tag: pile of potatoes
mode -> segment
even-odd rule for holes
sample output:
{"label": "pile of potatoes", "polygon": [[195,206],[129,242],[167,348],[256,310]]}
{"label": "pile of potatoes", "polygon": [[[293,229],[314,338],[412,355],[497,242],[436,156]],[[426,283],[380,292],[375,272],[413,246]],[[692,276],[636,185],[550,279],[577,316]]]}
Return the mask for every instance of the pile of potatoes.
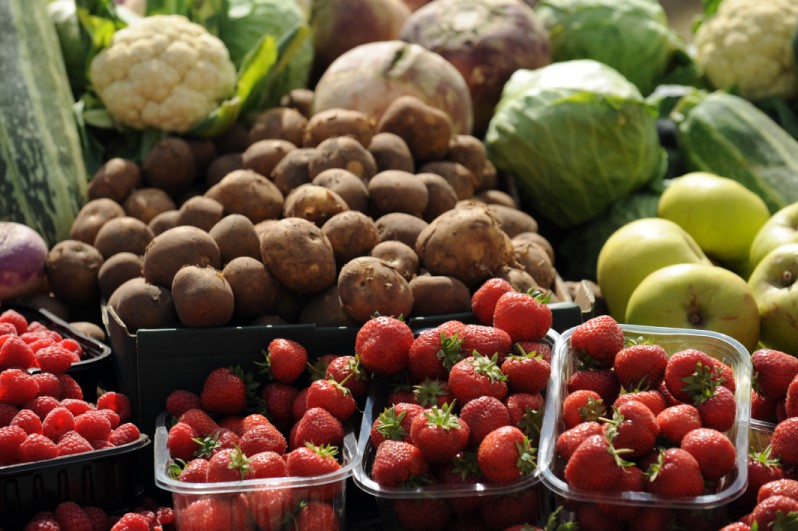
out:
{"label": "pile of potatoes", "polygon": [[376,124],[357,110],[333,109],[309,115],[312,91],[294,90],[279,107],[263,112],[249,128],[239,124],[217,140],[171,137],[156,144],[141,164],[117,158],[106,161],[89,182],[89,199],[72,226],[70,239],[54,246],[48,259],[48,279],[54,295],[70,305],[106,299],[130,330],[173,326],[208,327],[236,324],[314,323],[320,326],[355,326],[375,315],[434,315],[469,311],[470,294],[490,277],[507,278],[520,292],[535,288],[554,290],[556,275],[552,247],[537,232],[537,221],[520,209],[511,195],[498,189],[499,177],[478,137],[453,134],[449,116],[409,95],[396,99]]}

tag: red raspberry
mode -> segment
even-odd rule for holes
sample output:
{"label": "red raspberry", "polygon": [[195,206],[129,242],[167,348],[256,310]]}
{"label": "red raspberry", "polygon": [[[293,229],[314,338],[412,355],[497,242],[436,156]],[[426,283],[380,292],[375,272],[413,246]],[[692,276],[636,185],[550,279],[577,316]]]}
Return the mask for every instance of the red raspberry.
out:
{"label": "red raspberry", "polygon": [[16,327],[12,323],[6,322],[0,322],[0,344],[2,346],[3,336],[11,336],[9,335],[17,336]]}
{"label": "red raspberry", "polygon": [[93,451],[92,445],[83,437],[75,431],[71,431],[64,434],[57,442],[58,454],[60,456],[71,455]]}
{"label": "red raspberry", "polygon": [[22,335],[28,330],[28,323],[25,317],[18,312],[12,309],[9,309],[0,314],[0,323],[5,322],[12,324],[15,327],[17,335]]}
{"label": "red raspberry", "polygon": [[38,415],[34,412],[28,409],[21,409],[10,423],[10,425],[16,425],[22,428],[27,434],[42,433],[42,422]]}
{"label": "red raspberry", "polygon": [[7,426],[5,427],[0,427],[0,466],[4,466],[14,464],[18,462],[18,452],[19,446],[27,439],[27,434],[20,426]]}
{"label": "red raspberry", "polygon": [[171,525],[175,523],[175,518],[174,509],[170,507],[158,507],[156,511],[156,517],[159,524],[164,525]]}
{"label": "red raspberry", "polygon": [[52,346],[56,346],[56,342],[52,338],[46,337],[37,337],[38,338],[34,341],[27,344],[33,350],[34,354],[41,349]]}
{"label": "red raspberry", "polygon": [[70,411],[75,417],[86,412],[94,409],[91,404],[81,399],[62,399],[60,405],[70,410]]}
{"label": "red raspberry", "polygon": [[55,408],[45,417],[42,428],[42,434],[54,441],[58,441],[62,435],[70,431],[74,431],[75,427],[74,415],[66,408],[61,406]]}
{"label": "red raspberry", "polygon": [[58,450],[55,442],[41,434],[31,434],[20,444],[18,452],[19,461],[24,463],[50,459],[54,458],[58,456]]}
{"label": "red raspberry", "polygon": [[111,527],[111,531],[151,531],[150,523],[144,515],[136,513],[126,513]]}
{"label": "red raspberry", "polygon": [[96,450],[106,449],[109,448],[113,448],[114,446],[113,444],[106,440],[99,440],[95,441],[92,441],[92,447]]}
{"label": "red raspberry", "polygon": [[182,390],[175,390],[167,397],[166,404],[167,412],[174,417],[178,418],[190,409],[201,409],[200,397],[197,394],[190,391]]}
{"label": "red raspberry", "polygon": [[92,529],[92,524],[91,520],[85,511],[76,503],[67,501],[59,504],[55,510],[55,517],[63,531],[87,531]]}
{"label": "red raspberry", "polygon": [[28,523],[25,527],[23,531],[61,531],[61,528],[52,512],[42,512],[35,515]]}
{"label": "red raspberry", "polygon": [[140,438],[140,430],[132,423],[125,423],[113,430],[108,440],[112,444],[115,446],[119,446],[136,441]]}
{"label": "red raspberry", "polygon": [[20,408],[12,404],[0,401],[0,427],[9,425],[11,421],[16,415]]}
{"label": "red raspberry", "polygon": [[16,405],[21,405],[38,396],[39,388],[37,381],[33,376],[20,369],[13,368],[4,370],[0,373],[0,401]]}
{"label": "red raspberry", "polygon": [[59,345],[77,355],[78,359],[79,360],[83,358],[84,352],[83,347],[75,339],[69,338],[65,338],[59,341]]}
{"label": "red raspberry", "polygon": [[61,393],[60,395],[62,399],[68,398],[82,400],[83,398],[83,393],[81,388],[77,382],[68,374],[64,373],[64,374],[57,375],[61,386]]}
{"label": "red raspberry", "polygon": [[184,422],[178,422],[169,429],[167,436],[167,448],[172,459],[180,459],[187,462],[193,458],[195,452],[199,449],[199,445],[195,440],[199,435],[196,429],[190,425]]}
{"label": "red raspberry", "polygon": [[119,415],[114,411],[110,409],[99,409],[95,411],[99,414],[104,416],[110,422],[112,430],[117,428],[121,423]]}
{"label": "red raspberry", "polygon": [[39,396],[27,402],[23,405],[23,409],[28,409],[34,412],[42,421],[51,410],[59,406],[58,400],[50,396]]}
{"label": "red raspberry", "polygon": [[104,510],[100,508],[92,506],[84,506],[83,509],[92,521],[93,531],[105,531],[109,528],[108,520],[108,516]]}
{"label": "red raspberry", "polygon": [[49,372],[57,375],[66,372],[70,367],[74,361],[74,354],[70,351],[60,346],[54,345],[37,350],[35,354],[35,359],[42,371]]}
{"label": "red raspberry", "polygon": [[39,396],[49,396],[57,399],[61,399],[61,385],[57,376],[51,373],[45,372],[32,374],[39,387]]}
{"label": "red raspberry", "polygon": [[33,351],[20,337],[12,336],[5,341],[0,349],[0,369],[14,368],[27,369],[35,366],[36,362]]}
{"label": "red raspberry", "polygon": [[94,411],[88,411],[75,417],[75,430],[88,440],[92,441],[101,440],[108,440],[112,430],[110,421],[105,416]]}
{"label": "red raspberry", "polygon": [[131,402],[127,396],[121,393],[110,391],[102,394],[97,400],[97,409],[111,409],[117,413],[122,423],[126,422],[130,419],[132,412]]}

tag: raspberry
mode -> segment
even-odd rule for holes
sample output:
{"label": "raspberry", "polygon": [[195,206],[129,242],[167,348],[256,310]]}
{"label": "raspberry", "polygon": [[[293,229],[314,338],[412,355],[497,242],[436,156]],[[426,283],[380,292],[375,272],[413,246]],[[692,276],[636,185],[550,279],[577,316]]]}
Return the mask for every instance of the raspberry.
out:
{"label": "raspberry", "polygon": [[198,437],[197,430],[188,424],[182,422],[178,422],[169,429],[167,437],[167,448],[172,459],[180,459],[186,462],[193,458],[195,452],[199,449],[199,445],[194,439]]}
{"label": "raspberry", "polygon": [[58,456],[58,449],[55,442],[41,434],[30,434],[20,445],[18,451],[19,461],[24,463],[44,460],[54,458]]}
{"label": "raspberry", "polygon": [[174,417],[178,418],[190,409],[200,409],[201,405],[199,397],[196,393],[184,390],[175,390],[167,397],[166,404],[167,412]]}
{"label": "raspberry", "polygon": [[38,396],[39,388],[37,381],[28,373],[20,369],[12,368],[0,372],[0,401],[7,402],[16,405],[21,405]]}
{"label": "raspberry", "polygon": [[36,515],[31,519],[25,527],[23,531],[61,531],[61,527],[55,519],[55,516],[50,512],[44,512]]}
{"label": "raspberry", "polygon": [[18,312],[12,309],[9,309],[0,314],[0,323],[4,322],[12,324],[15,327],[17,335],[22,335],[27,331],[28,323],[25,317]]}
{"label": "raspberry", "polygon": [[39,396],[49,396],[58,399],[61,397],[61,385],[56,375],[46,372],[32,374],[39,387]]}
{"label": "raspberry", "polygon": [[5,369],[14,367],[22,369],[27,369],[35,366],[36,362],[33,351],[20,337],[12,336],[5,341],[0,349],[0,369]]}
{"label": "raspberry", "polygon": [[99,440],[95,441],[92,441],[92,447],[96,450],[100,450],[109,448],[113,448],[114,446],[112,443],[106,440]]}
{"label": "raspberry", "polygon": [[75,423],[73,414],[65,407],[60,406],[55,408],[45,417],[42,428],[42,434],[54,441],[58,441],[62,435],[75,429]]}
{"label": "raspberry", "polygon": [[68,398],[61,400],[60,405],[70,410],[73,416],[77,416],[94,409],[92,405],[86,402],[81,399],[72,399]]}
{"label": "raspberry", "polygon": [[156,516],[158,523],[163,526],[168,525],[174,525],[175,521],[174,509],[170,507],[158,507],[156,511]]}
{"label": "raspberry", "polygon": [[58,400],[51,396],[41,396],[41,395],[27,402],[23,405],[23,409],[28,409],[34,412],[42,421],[47,415],[53,409],[59,406]]}
{"label": "raspberry", "polygon": [[55,516],[62,530],[66,531],[91,530],[92,526],[91,520],[85,511],[76,503],[67,501],[59,504],[55,510]]}
{"label": "raspberry", "polygon": [[3,402],[0,402],[0,427],[8,426],[12,420],[19,410],[19,408],[15,405]]}
{"label": "raspberry", "polygon": [[95,411],[102,415],[107,419],[108,419],[111,424],[111,429],[116,429],[120,425],[121,421],[119,415],[114,411],[110,409],[99,409]]}
{"label": "raspberry", "polygon": [[83,437],[75,431],[71,431],[64,434],[59,440],[57,444],[58,451],[58,455],[61,456],[77,454],[92,451],[93,449],[92,445]]}
{"label": "raspberry", "polygon": [[117,413],[121,422],[123,423],[128,421],[131,417],[132,409],[129,398],[125,394],[109,391],[100,396],[97,401],[97,409],[110,409]]}
{"label": "raspberry", "polygon": [[28,346],[33,350],[34,354],[40,350],[44,348],[56,345],[56,342],[52,338],[46,337],[39,337],[38,334],[34,341],[28,343]]}
{"label": "raspberry", "polygon": [[150,523],[144,515],[137,513],[131,513],[133,512],[124,514],[111,528],[111,531],[150,531],[151,528]]}
{"label": "raspberry", "polygon": [[21,427],[27,434],[42,433],[42,422],[38,415],[34,412],[28,409],[21,409],[10,423],[10,425],[15,425]]}
{"label": "raspberry", "polygon": [[88,411],[75,417],[75,430],[81,435],[90,441],[103,440],[108,440],[112,430],[110,421],[105,416],[94,411]]}
{"label": "raspberry", "polygon": [[60,346],[71,352],[77,356],[78,360],[82,359],[84,354],[83,347],[75,339],[69,338],[65,338],[58,342],[59,346]]}
{"label": "raspberry", "polygon": [[64,373],[64,374],[57,375],[60,383],[61,391],[60,395],[62,399],[66,398],[83,400],[83,393],[78,383],[68,374]]}
{"label": "raspberry", "polygon": [[92,526],[93,531],[105,531],[109,529],[108,516],[103,509],[93,506],[84,506],[83,508],[89,518],[92,522]]}
{"label": "raspberry", "polygon": [[132,423],[126,423],[113,430],[108,439],[109,442],[115,446],[119,446],[136,441],[140,438],[140,430]]}
{"label": "raspberry", "polygon": [[18,335],[15,327],[12,323],[6,322],[0,322],[0,337],[8,335],[14,335],[14,336]]}
{"label": "raspberry", "polygon": [[74,360],[74,354],[68,350],[62,347],[56,345],[39,349],[35,354],[35,359],[42,371],[49,372],[57,375],[66,372],[70,367]]}
{"label": "raspberry", "polygon": [[19,426],[7,426],[0,428],[0,466],[4,466],[14,464],[18,462],[18,448],[27,437],[27,433]]}

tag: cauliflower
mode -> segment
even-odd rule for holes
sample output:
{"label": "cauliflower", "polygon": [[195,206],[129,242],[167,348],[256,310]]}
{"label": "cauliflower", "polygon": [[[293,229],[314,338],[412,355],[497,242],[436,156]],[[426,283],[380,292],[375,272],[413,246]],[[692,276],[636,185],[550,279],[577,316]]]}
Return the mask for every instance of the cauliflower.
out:
{"label": "cauliflower", "polygon": [[798,2],[791,0],[724,0],[720,5],[716,14],[700,26],[695,36],[696,60],[705,72],[710,82],[717,88],[737,87],[741,96],[754,101],[770,96],[789,98],[798,95],[798,76],[791,46],[792,31],[798,20]]}
{"label": "cauliflower", "polygon": [[121,123],[136,129],[155,128],[165,131],[181,133],[185,132],[210,113],[224,100],[232,95],[236,82],[236,71],[223,42],[198,25],[179,15],[157,15],[146,17],[115,33],[109,46],[94,58],[90,66],[90,77],[95,90],[110,114]]}

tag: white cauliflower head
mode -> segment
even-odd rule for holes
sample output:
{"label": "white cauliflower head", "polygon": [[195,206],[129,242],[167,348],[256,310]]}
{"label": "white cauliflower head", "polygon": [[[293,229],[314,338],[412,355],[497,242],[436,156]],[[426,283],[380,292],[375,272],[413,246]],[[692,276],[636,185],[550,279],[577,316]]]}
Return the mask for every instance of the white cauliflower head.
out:
{"label": "white cauliflower head", "polygon": [[209,33],[202,27],[179,15],[156,15],[145,17],[115,33],[109,46],[95,57],[90,66],[90,76],[94,89],[112,116],[121,123],[136,129],[155,128],[165,131],[181,133],[185,132],[215,109],[221,102],[232,95],[236,81],[236,70],[222,41]]}
{"label": "white cauliflower head", "polygon": [[794,0],[724,0],[720,5],[716,14],[700,26],[695,36],[696,60],[714,86],[723,89],[736,86],[741,96],[750,100],[757,100],[770,96],[780,96],[788,98],[798,95],[798,74],[793,56],[791,39],[793,29],[798,21],[798,3]]}

